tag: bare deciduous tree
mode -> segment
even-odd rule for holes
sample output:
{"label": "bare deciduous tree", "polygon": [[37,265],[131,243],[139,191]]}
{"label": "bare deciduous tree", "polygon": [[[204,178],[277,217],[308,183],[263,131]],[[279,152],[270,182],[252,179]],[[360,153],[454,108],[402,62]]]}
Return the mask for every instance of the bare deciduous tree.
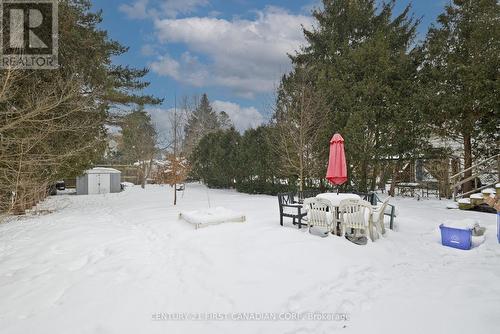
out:
{"label": "bare deciduous tree", "polygon": [[185,147],[184,142],[184,131],[190,110],[188,103],[188,98],[183,98],[182,107],[179,111],[176,106],[170,116],[169,123],[170,132],[169,130],[170,139],[168,146],[166,149],[166,163],[158,171],[157,178],[160,183],[170,185],[174,190],[174,199],[173,204],[177,205],[177,186],[184,183],[188,176],[189,172],[189,165],[184,152]]}
{"label": "bare deciduous tree", "polygon": [[[2,113],[0,121],[0,211],[22,214],[26,209],[30,208],[47,195],[49,185],[64,173],[83,161],[80,158],[90,151],[98,148],[102,141],[101,137],[92,135],[102,133],[98,126],[99,114],[94,108],[93,96],[89,94],[81,94],[82,82],[74,77],[67,81],[61,78],[42,85],[23,87],[21,83],[28,79],[29,73],[13,69],[8,69],[0,73],[0,106]],[[87,133],[91,135],[83,138],[77,136],[82,133]]]}
{"label": "bare deciduous tree", "polygon": [[278,92],[277,105],[274,120],[277,138],[273,141],[276,154],[280,157],[281,161],[280,169],[286,175],[296,175],[299,180],[299,187],[301,191],[304,189],[306,179],[311,178],[322,166],[317,164],[318,160],[314,155],[314,144],[316,144],[318,139],[318,130],[324,121],[324,118],[326,114],[323,100],[312,87],[305,74],[300,71],[298,71],[285,78]]}

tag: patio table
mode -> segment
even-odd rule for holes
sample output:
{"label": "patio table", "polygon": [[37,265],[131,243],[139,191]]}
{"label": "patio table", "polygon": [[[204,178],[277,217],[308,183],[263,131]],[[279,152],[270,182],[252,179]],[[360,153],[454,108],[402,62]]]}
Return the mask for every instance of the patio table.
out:
{"label": "patio table", "polygon": [[329,201],[332,207],[333,207],[335,211],[334,214],[333,212],[335,221],[336,221],[335,226],[336,231],[332,232],[333,233],[337,235],[339,235],[339,226],[340,222],[339,215],[339,209],[341,201],[346,199],[361,200],[361,198],[359,195],[350,193],[323,193],[316,196],[316,198],[318,198],[323,199]]}
{"label": "patio table", "polygon": [[357,200],[361,200],[361,198],[359,195],[350,193],[338,193],[340,194],[334,193],[323,193],[316,196],[318,198],[324,199],[329,201],[333,207],[339,207],[342,200],[351,199]]}

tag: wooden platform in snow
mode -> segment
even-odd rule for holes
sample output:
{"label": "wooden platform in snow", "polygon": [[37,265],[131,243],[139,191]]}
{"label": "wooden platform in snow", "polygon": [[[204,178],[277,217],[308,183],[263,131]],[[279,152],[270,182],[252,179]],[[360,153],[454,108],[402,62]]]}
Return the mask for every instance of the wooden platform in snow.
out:
{"label": "wooden platform in snow", "polygon": [[246,221],[246,217],[243,214],[221,207],[207,209],[191,211],[182,212],[179,214],[179,218],[193,225],[197,228],[203,227],[225,223],[241,223]]}

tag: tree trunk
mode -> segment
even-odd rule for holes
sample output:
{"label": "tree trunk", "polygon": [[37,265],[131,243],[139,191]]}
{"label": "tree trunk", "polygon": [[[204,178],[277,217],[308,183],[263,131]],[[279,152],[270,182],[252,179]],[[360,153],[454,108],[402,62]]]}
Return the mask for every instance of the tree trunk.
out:
{"label": "tree trunk", "polygon": [[144,189],[147,182],[147,179],[150,178],[153,164],[153,157],[152,157],[149,162],[148,167],[147,165],[146,177],[145,175],[144,180],[142,188]]}
{"label": "tree trunk", "polygon": [[304,158],[303,145],[301,140],[300,154],[299,159],[299,173],[298,178],[299,176],[299,190],[301,193],[304,189],[304,168],[305,170],[304,163]]}
{"label": "tree trunk", "polygon": [[177,199],[177,184],[174,184],[174,206],[176,205]]}
{"label": "tree trunk", "polygon": [[452,188],[451,190],[450,185],[449,164],[450,166],[449,158],[445,158],[442,163],[442,174],[443,176],[441,182],[441,188],[439,192],[439,198],[441,199],[442,196],[446,198],[451,198],[451,194]]}
{"label": "tree trunk", "polygon": [[373,170],[372,175],[370,187],[371,192],[376,190],[378,171],[379,171],[379,164],[378,162],[374,162]]}
{"label": "tree trunk", "polygon": [[380,179],[378,183],[378,188],[383,190],[381,191],[385,192],[386,190],[386,185],[388,177],[389,174],[390,176],[390,172],[386,171],[389,166],[385,163],[381,164],[383,165],[379,165],[380,173]]}
{"label": "tree trunk", "polygon": [[[470,134],[464,134],[464,170],[470,168],[472,165],[472,140]],[[464,183],[462,187],[464,193],[471,191],[473,188],[473,180],[470,181],[465,183]],[[466,179],[472,176],[472,170],[471,170],[464,172],[464,179]]]}
{"label": "tree trunk", "polygon": [[390,188],[389,193],[390,196],[394,197],[395,195],[395,189],[399,172],[400,166],[400,161],[397,161],[394,166],[392,174],[392,179]]}
{"label": "tree trunk", "polygon": [[301,168],[300,173],[299,190],[301,193],[304,189],[304,171],[302,167]]}
{"label": "tree trunk", "polygon": [[368,164],[367,160],[363,159],[361,166],[362,170],[361,171],[361,177],[360,184],[358,188],[358,190],[363,191],[361,192],[366,192],[367,190],[368,168]]}
{"label": "tree trunk", "polygon": [[146,168],[147,168],[144,162],[142,163],[141,174],[141,188],[144,189],[145,189],[146,181],[147,177],[146,172]]}

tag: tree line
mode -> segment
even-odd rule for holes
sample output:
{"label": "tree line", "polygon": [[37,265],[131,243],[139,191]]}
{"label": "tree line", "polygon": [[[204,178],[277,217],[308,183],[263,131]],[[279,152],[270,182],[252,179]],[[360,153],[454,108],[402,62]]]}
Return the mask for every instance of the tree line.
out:
{"label": "tree line", "polygon": [[[293,66],[292,71],[283,76],[277,90],[271,122],[241,134],[235,130],[227,113],[213,110],[207,96],[183,98],[175,112],[170,114],[168,138],[160,138],[144,106],[162,103],[160,99],[141,93],[150,84],[143,79],[148,70],[114,64],[113,58],[127,52],[127,48],[109,38],[106,31],[99,28],[103,15],[91,11],[91,0],[60,0],[59,5],[59,69],[49,71],[23,70],[13,68],[0,70],[0,212],[22,213],[47,195],[47,189],[59,179],[75,177],[99,162],[108,161],[130,163],[138,162],[143,186],[148,179],[154,157],[167,161],[154,177],[160,182],[175,186],[188,178],[201,180],[211,187],[232,187],[244,192],[273,194],[284,190],[327,187],[324,178],[328,159],[329,139],[338,131],[346,138],[346,151],[350,178],[347,187],[361,191],[375,189],[389,179],[396,180],[405,162],[421,158],[431,158],[448,168],[447,158],[455,153],[450,148],[433,145],[437,139],[459,143],[465,169],[476,160],[497,154],[500,146],[499,88],[500,46],[499,4],[494,0],[453,0],[430,28],[423,42],[415,39],[420,20],[414,17],[409,6],[400,13],[394,13],[395,1],[380,3],[374,0],[324,0],[321,8],[312,12],[317,24],[310,30],[304,29],[306,44],[290,56]],[[110,125],[121,127],[120,151],[110,154],[107,146]]]}
{"label": "tree line", "polygon": [[[204,136],[218,131],[232,129],[233,125],[227,113],[223,111],[218,112],[213,109],[206,93],[199,96],[183,96],[174,108],[163,112],[167,114],[166,124],[155,124],[147,110],[141,105],[119,117],[115,117],[114,124],[118,126],[120,130],[112,136],[113,141],[117,141],[114,150],[108,150],[101,162],[105,165],[112,165],[122,169],[125,165],[128,170],[135,170],[137,174],[136,180],[144,189],[147,182],[171,185],[174,191],[174,206],[176,202],[176,190],[189,178],[193,178],[190,158],[199,142]],[[156,130],[160,125],[164,131],[160,133]]]}
{"label": "tree line", "polygon": [[[284,189],[326,186],[323,181],[328,160],[329,140],[337,131],[344,136],[350,178],[347,187],[362,191],[377,188],[390,179],[396,181],[405,162],[421,159],[432,159],[448,170],[448,158],[458,153],[456,148],[435,144],[444,140],[458,144],[464,168],[470,167],[475,160],[499,153],[500,134],[499,77],[500,67],[500,6],[496,0],[453,0],[430,28],[423,42],[415,40],[420,19],[414,17],[409,6],[400,13],[393,12],[397,1],[379,3],[374,0],[323,0],[322,8],[313,12],[316,23],[312,30],[304,29],[306,44],[292,55],[293,70],[284,76],[277,90],[272,122],[239,135],[234,129],[212,132],[201,139],[192,154],[193,174],[212,187],[233,187],[251,193],[274,193]],[[464,184],[465,192],[472,184]]]}
{"label": "tree line", "polygon": [[149,71],[115,64],[113,59],[125,53],[128,49],[110,38],[105,30],[99,28],[102,18],[101,12],[91,12],[91,0],[60,0],[59,5],[59,68],[54,70],[22,70],[18,68],[3,69],[0,73],[0,212],[22,213],[47,196],[49,186],[62,178],[76,177],[101,159],[106,149],[107,125],[112,124],[115,111],[127,109],[140,104],[159,104],[161,100],[140,92],[150,84],[142,79]]}

